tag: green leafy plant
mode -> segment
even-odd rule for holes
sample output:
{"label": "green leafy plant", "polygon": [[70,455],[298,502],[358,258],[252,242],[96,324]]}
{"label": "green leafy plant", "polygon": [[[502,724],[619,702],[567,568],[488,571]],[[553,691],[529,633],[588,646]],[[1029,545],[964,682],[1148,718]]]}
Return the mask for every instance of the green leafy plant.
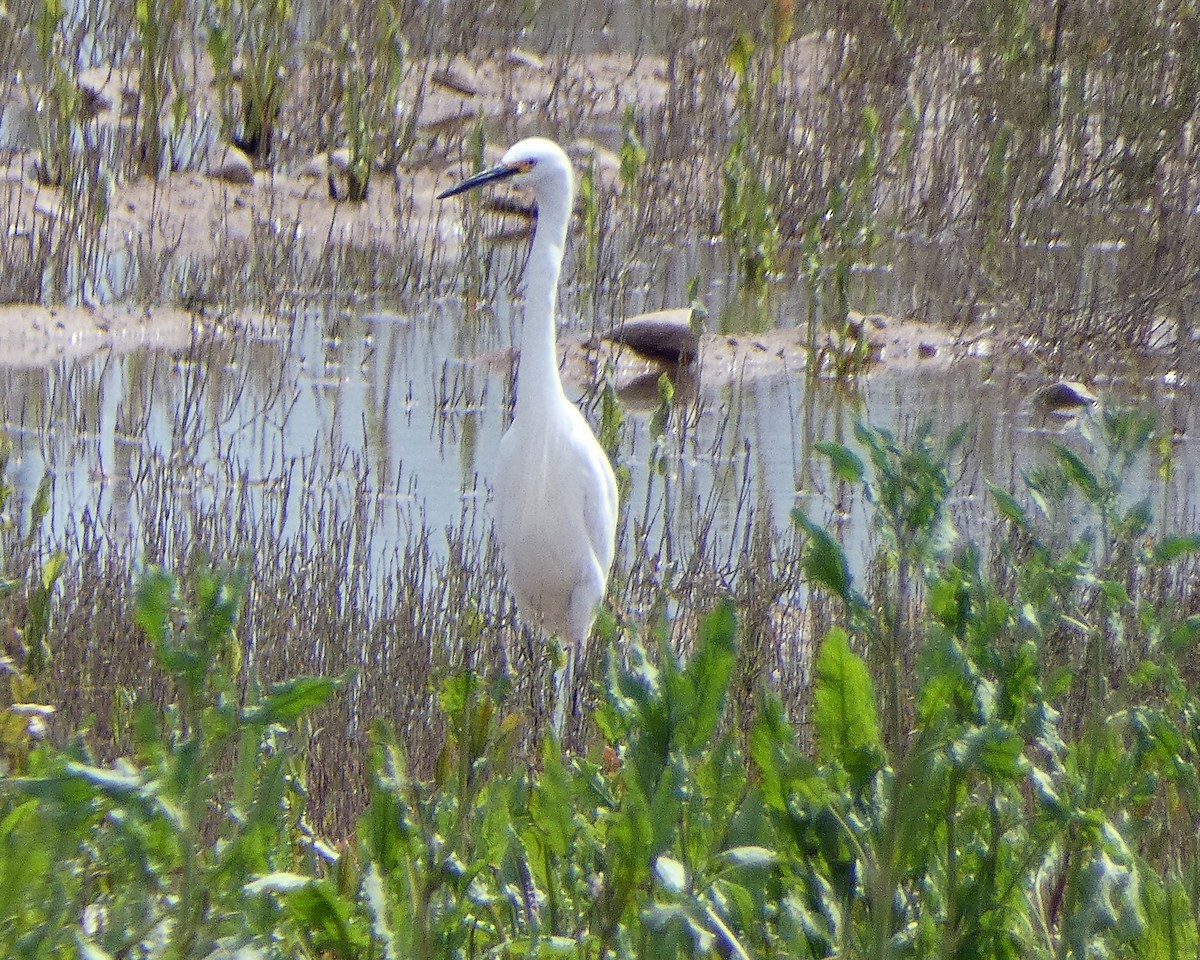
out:
{"label": "green leafy plant", "polygon": [[[821,444],[833,478],[864,497],[881,547],[875,573],[859,581],[835,535],[801,513],[795,518],[805,538],[803,570],[813,589],[835,597],[844,618],[812,639],[811,699],[784,706],[765,677],[744,686],[738,610],[722,601],[676,647],[662,618],[610,648],[591,738],[573,755],[532,736],[524,707],[507,700],[507,678],[479,676],[471,663],[434,681],[443,749],[424,775],[411,768],[406,743],[379,722],[372,733],[370,801],[352,837],[335,847],[315,835],[305,818],[303,723],[341,682],[305,677],[261,689],[241,664],[239,635],[248,571],[198,562],[184,583],[153,567],[141,575],[135,614],[174,690],[165,709],[142,703],[133,714],[134,751],[114,764],[95,760],[85,730],[60,745],[41,743],[0,787],[0,950],[9,956],[336,957],[667,956],[1083,958],[1189,957],[1198,947],[1196,880],[1200,843],[1190,826],[1200,814],[1200,698],[1191,682],[1200,618],[1159,590],[1200,555],[1195,534],[1152,535],[1145,502],[1126,502],[1126,474],[1156,447],[1152,417],[1103,407],[1075,441],[1054,443],[1018,492],[991,487],[1000,538],[985,550],[957,536],[949,511],[962,436],[919,428],[905,439],[862,425],[852,446]],[[483,634],[476,616],[464,619],[462,642],[475,651]]]}
{"label": "green leafy plant", "polygon": [[839,376],[856,374],[866,367],[868,345],[865,337],[851,337],[849,323],[852,270],[856,265],[869,262],[878,242],[879,228],[875,197],[880,161],[880,118],[875,108],[868,106],[862,110],[862,142],[852,170],[837,179],[830,188],[822,211],[810,220],[803,234],[802,249],[803,268],[814,305],[809,335],[810,363],[816,363],[820,357],[815,320],[820,315],[834,339],[833,368]]}
{"label": "green leafy plant", "polygon": [[[381,4],[375,19],[375,33],[364,51],[347,29],[343,29],[337,56],[341,102],[350,151],[346,200],[361,202],[367,198],[371,173],[377,161],[385,152],[382,139],[390,124],[407,54],[407,44],[402,33],[401,9],[394,3]],[[393,143],[387,151],[393,164],[411,142],[412,133],[410,129],[404,136],[404,143]]]}
{"label": "green leafy plant", "polygon": [[[164,109],[172,93],[172,64],[178,39],[176,33],[185,9],[183,0],[137,0],[134,6],[134,21],[137,31],[139,60],[138,113],[139,134],[136,152],[137,165],[142,174],[157,178],[164,170],[168,159],[167,152],[168,135],[163,126]],[[181,116],[186,104],[183,91],[177,88],[174,92],[174,115]]]}
{"label": "green leafy plant", "polygon": [[723,192],[721,206],[722,233],[732,252],[743,288],[760,292],[774,267],[780,241],[778,223],[760,161],[755,149],[752,122],[756,101],[755,87],[750,69],[754,48],[753,40],[747,34],[739,34],[729,54],[728,62],[737,84],[737,117],[732,138],[722,168]]}
{"label": "green leafy plant", "polygon": [[[293,44],[294,8],[291,0],[217,0],[208,32],[207,48],[212,61],[222,108],[222,124],[225,134],[259,166],[271,160],[277,126],[287,89],[287,64]],[[235,86],[239,92],[236,99],[233,94]]]}
{"label": "green leafy plant", "polygon": [[[2,795],[7,808],[2,873],[10,896],[2,939],[8,955],[55,956],[68,947],[89,956],[119,956],[146,950],[177,958],[209,956],[218,944],[246,945],[271,941],[280,910],[266,895],[278,870],[299,865],[312,877],[329,853],[304,824],[304,776],[293,738],[300,721],[336,689],[338,681],[301,677],[258,691],[254,682],[244,703],[237,693],[241,658],[236,632],[246,585],[246,568],[221,569],[199,566],[185,598],[176,580],[158,568],[146,571],[139,587],[135,618],[153,642],[158,662],[174,681],[176,699],[164,713],[144,702],[135,715],[136,754],[109,766],[97,764],[79,737],[60,752],[41,747],[30,756],[26,775],[9,781]],[[296,932],[299,941],[312,933]]]}

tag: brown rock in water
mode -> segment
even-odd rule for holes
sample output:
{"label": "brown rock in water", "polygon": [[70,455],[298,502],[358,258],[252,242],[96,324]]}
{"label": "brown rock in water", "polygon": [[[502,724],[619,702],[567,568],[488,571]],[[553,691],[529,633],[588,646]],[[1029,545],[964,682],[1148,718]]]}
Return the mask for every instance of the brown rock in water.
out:
{"label": "brown rock in water", "polygon": [[1033,403],[1038,409],[1046,413],[1070,413],[1097,403],[1097,396],[1085,385],[1076,381],[1059,381],[1042,386],[1033,394]]}
{"label": "brown rock in water", "polygon": [[608,339],[627,347],[646,358],[665,365],[688,365],[694,362],[699,354],[700,335],[692,326],[692,308],[679,308],[640,314],[626,320],[607,335]]}

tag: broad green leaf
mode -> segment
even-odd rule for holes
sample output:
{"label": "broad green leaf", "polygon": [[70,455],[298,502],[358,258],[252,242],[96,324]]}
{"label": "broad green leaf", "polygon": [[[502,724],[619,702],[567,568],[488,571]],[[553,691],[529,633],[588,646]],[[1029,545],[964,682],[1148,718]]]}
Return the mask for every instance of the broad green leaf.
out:
{"label": "broad green leaf", "polygon": [[1156,563],[1169,563],[1182,556],[1200,551],[1200,533],[1192,533],[1190,534],[1180,534],[1168,536],[1156,543],[1152,552],[1152,561]]}
{"label": "broad green leaf", "polygon": [[49,591],[58,579],[68,556],[64,550],[59,549],[54,551],[42,566],[40,573],[40,581],[44,590]]}
{"label": "broad green leaf", "polygon": [[307,930],[318,952],[327,951],[338,957],[358,957],[369,942],[369,936],[354,923],[357,918],[346,901],[335,893],[327,881],[315,881],[288,894],[285,899],[287,912],[292,915],[298,924]]}
{"label": "broad green leaf", "polygon": [[151,566],[143,573],[136,592],[134,619],[156,645],[160,645],[164,642],[168,628],[171,609],[174,603],[175,581],[170,575],[160,568]]}
{"label": "broad green leaf", "polygon": [[1027,518],[1025,510],[1011,494],[994,484],[989,482],[988,487],[992,497],[1003,516],[1023,528],[1027,526]]}
{"label": "broad green leaf", "polygon": [[954,760],[966,768],[977,768],[987,775],[1007,779],[1014,779],[1024,775],[1022,759],[1022,740],[1015,730],[995,721],[984,726],[968,730],[953,748]]}
{"label": "broad green leaf", "polygon": [[745,76],[754,48],[754,41],[746,32],[739,32],[730,50],[728,57],[728,64],[735,75],[739,79]]}
{"label": "broad green leaf", "polygon": [[863,479],[865,472],[864,464],[860,457],[844,445],[830,441],[819,441],[814,446],[817,451],[826,455],[830,460],[834,474],[837,479],[853,483],[858,483]]}
{"label": "broad green leaf", "polygon": [[693,691],[694,703],[689,721],[691,733],[687,743],[689,750],[694,751],[706,746],[716,732],[720,719],[729,682],[735,663],[735,639],[736,629],[733,603],[726,599],[702,620],[698,634],[697,648],[683,673]]}
{"label": "broad green leaf", "polygon": [[869,672],[863,660],[850,649],[848,635],[839,627],[829,631],[820,647],[814,667],[814,695],[813,717],[818,753],[822,761],[841,763],[846,769],[856,765],[862,750],[878,746],[881,741],[874,689]]}
{"label": "broad green leaf", "polygon": [[9,782],[24,794],[35,798],[44,803],[53,803],[70,810],[81,819],[86,819],[96,794],[95,789],[83,779],[60,773],[43,777],[25,777],[13,779]]}
{"label": "broad green leaf", "polygon": [[682,758],[673,758],[662,770],[658,782],[654,785],[647,812],[650,831],[650,850],[653,855],[671,849],[680,821],[680,813],[687,775],[687,769]]}
{"label": "broad green leaf", "polygon": [[542,756],[543,766],[542,774],[535,783],[529,801],[534,828],[547,848],[560,858],[568,855],[571,838],[571,808],[568,779],[561,758],[561,750],[552,738],[546,737],[543,742]]}
{"label": "broad green leaf", "polygon": [[1095,505],[1100,503],[1104,496],[1102,488],[1099,481],[1093,472],[1076,453],[1063,445],[1056,443],[1052,444],[1056,451],[1059,462],[1070,481],[1083,495],[1088,502]]}
{"label": "broad green leaf", "polygon": [[53,481],[50,474],[46,474],[39,484],[30,509],[30,522],[31,532],[49,513],[52,505]]}
{"label": "broad green leaf", "polygon": [[1169,648],[1173,651],[1177,652],[1196,643],[1200,636],[1200,615],[1193,614],[1187,618],[1173,629],[1169,637]]}
{"label": "broad green leaf", "polygon": [[799,509],[793,511],[793,519],[804,531],[808,538],[803,558],[803,567],[807,576],[835,594],[846,603],[850,603],[850,586],[851,580],[848,563],[842,549],[828,532],[813,522]]}
{"label": "broad green leaf", "polygon": [[280,724],[285,726],[293,722],[303,714],[322,705],[343,681],[338,678],[316,677],[299,677],[279,683],[273,684],[266,698],[260,703],[247,708],[243,713],[242,722],[259,725]]}
{"label": "broad green leaf", "polygon": [[1149,870],[1142,873],[1142,900],[1145,910],[1147,924],[1142,936],[1135,944],[1136,956],[1141,960],[1178,960],[1200,956],[1200,935],[1188,891],[1172,870],[1169,878],[1164,881]]}

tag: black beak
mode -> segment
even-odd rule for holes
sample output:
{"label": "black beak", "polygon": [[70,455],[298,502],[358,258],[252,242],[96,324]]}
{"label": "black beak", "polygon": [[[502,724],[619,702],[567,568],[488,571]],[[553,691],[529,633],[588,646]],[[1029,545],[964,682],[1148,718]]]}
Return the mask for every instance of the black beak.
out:
{"label": "black beak", "polygon": [[524,167],[520,164],[503,164],[479,173],[438,194],[437,199],[445,199],[486,184],[502,180],[521,172]]}

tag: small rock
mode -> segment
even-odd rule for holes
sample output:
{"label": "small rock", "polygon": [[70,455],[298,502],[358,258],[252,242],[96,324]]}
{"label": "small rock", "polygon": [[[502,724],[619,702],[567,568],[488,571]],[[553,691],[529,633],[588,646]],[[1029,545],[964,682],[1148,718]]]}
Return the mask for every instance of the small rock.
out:
{"label": "small rock", "polygon": [[1044,385],[1033,394],[1033,401],[1036,407],[1045,412],[1054,413],[1077,410],[1095,404],[1098,397],[1085,385],[1076,381],[1059,381]]}
{"label": "small rock", "polygon": [[692,324],[692,308],[678,308],[639,314],[624,321],[608,335],[608,339],[628,347],[642,356],[660,363],[674,365],[686,365],[694,362],[699,353],[701,337]]}
{"label": "small rock", "polygon": [[478,90],[474,84],[459,71],[448,67],[434,72],[431,78],[432,82],[462,96],[473,97],[478,94]]}
{"label": "small rock", "polygon": [[440,108],[427,103],[428,109],[423,109],[418,124],[419,129],[426,133],[435,135],[454,131],[465,126],[480,117],[480,109],[478,105],[460,101]]}
{"label": "small rock", "polygon": [[937,347],[931,343],[922,341],[918,345],[918,357],[922,359],[931,359],[937,355]]}
{"label": "small rock", "polygon": [[514,47],[506,56],[506,61],[510,66],[521,67],[541,72],[546,69],[544,60],[537,54]]}
{"label": "small rock", "polygon": [[255,179],[253,164],[250,159],[243,151],[232,145],[226,145],[220,149],[217,162],[210,165],[210,176],[214,178],[236,185],[249,185],[254,183]]}
{"label": "small rock", "polygon": [[328,176],[331,171],[344,175],[350,166],[350,150],[346,146],[330,151],[322,152],[314,156],[295,169],[294,176],[318,179]]}
{"label": "small rock", "polygon": [[328,152],[327,157],[328,167],[337,172],[344,174],[349,171],[351,164],[351,150],[347,147],[341,147]]}

